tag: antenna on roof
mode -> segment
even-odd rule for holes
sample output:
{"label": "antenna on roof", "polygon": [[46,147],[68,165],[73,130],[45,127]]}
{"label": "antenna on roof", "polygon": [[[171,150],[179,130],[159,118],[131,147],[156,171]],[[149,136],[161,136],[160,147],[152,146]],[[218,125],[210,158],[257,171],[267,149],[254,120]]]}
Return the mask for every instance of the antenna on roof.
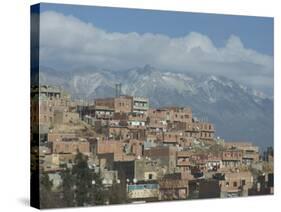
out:
{"label": "antenna on roof", "polygon": [[117,83],[116,85],[115,83],[115,93],[116,97],[119,97],[121,94],[121,90],[122,84],[121,83]]}

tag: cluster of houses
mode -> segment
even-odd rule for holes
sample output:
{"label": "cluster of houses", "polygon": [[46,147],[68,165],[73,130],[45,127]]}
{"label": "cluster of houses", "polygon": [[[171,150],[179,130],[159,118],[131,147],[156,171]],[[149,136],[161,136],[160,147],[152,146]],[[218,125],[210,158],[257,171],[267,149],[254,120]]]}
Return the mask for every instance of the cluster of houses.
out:
{"label": "cluster of houses", "polygon": [[91,103],[83,103],[72,100],[62,89],[52,86],[42,85],[34,88],[32,99],[31,111],[32,132],[40,137],[39,156],[39,167],[42,172],[48,173],[54,182],[54,191],[59,188],[61,181],[60,172],[72,167],[77,150],[89,157],[88,164],[93,171],[101,174],[105,187],[110,187],[115,183],[121,184],[127,195],[128,202],[225,197],[256,195],[273,193],[273,151],[269,150],[265,152],[265,157],[261,156],[259,148],[250,142],[228,142],[215,136],[215,126],[209,122],[202,121],[193,116],[191,107],[176,107],[178,106],[155,108],[150,107],[148,98],[123,95],[118,94],[114,97],[96,99]]}

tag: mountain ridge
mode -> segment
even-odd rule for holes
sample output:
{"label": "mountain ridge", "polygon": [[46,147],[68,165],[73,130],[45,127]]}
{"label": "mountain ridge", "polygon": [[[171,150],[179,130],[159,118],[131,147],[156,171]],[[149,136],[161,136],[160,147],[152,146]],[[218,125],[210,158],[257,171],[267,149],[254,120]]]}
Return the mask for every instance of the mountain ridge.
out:
{"label": "mountain ridge", "polygon": [[250,141],[264,148],[273,144],[273,100],[260,92],[240,84],[232,80],[222,76],[208,75],[201,75],[192,73],[174,72],[159,70],[149,65],[142,67],[137,67],[125,70],[114,71],[97,68],[89,70],[84,69],[67,72],[68,71],[57,71],[44,67],[40,68],[40,73],[39,78],[41,84],[48,84],[61,86],[75,98],[89,100],[96,98],[115,96],[115,83],[122,83],[122,94],[144,96],[149,97],[151,106],[155,107],[175,105],[180,106],[190,106],[197,117],[209,120],[215,124],[217,131],[217,135],[227,140]]}

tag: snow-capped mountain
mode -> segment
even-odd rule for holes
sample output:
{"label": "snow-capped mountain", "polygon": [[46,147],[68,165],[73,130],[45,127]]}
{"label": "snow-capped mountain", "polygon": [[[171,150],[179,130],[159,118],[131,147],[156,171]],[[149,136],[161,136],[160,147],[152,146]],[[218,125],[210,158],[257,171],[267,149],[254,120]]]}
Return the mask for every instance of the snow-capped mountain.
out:
{"label": "snow-capped mountain", "polygon": [[172,105],[192,107],[193,112],[196,117],[213,122],[216,127],[216,135],[231,141],[248,141],[253,142],[264,148],[273,144],[273,100],[260,92],[239,84],[225,77],[209,75],[207,76],[184,73],[180,73],[158,70],[148,65],[141,68],[134,68],[127,70],[117,71],[105,70],[97,68],[89,71],[79,70],[69,72],[63,71],[58,71],[44,67],[40,68],[40,84],[48,84],[59,85],[72,94],[73,98],[86,99],[93,99],[99,97],[109,97],[115,95],[115,83],[122,83],[122,93],[129,95],[145,96],[149,97],[151,106],[155,107]]}

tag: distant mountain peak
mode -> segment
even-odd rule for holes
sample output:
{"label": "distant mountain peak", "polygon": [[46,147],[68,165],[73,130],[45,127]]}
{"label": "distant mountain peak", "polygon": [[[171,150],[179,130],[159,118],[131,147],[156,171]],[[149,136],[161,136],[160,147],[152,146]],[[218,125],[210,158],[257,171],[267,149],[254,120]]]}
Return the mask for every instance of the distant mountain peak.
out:
{"label": "distant mountain peak", "polygon": [[119,71],[96,69],[86,72],[80,73],[79,71],[73,72],[60,72],[60,74],[55,74],[54,70],[45,72],[44,69],[40,69],[40,82],[44,84],[52,84],[61,86],[75,98],[79,99],[83,98],[91,100],[98,97],[109,97],[115,95],[115,83],[122,83],[122,94],[145,96],[149,97],[151,107],[157,107],[171,105],[186,106],[190,106],[194,112],[195,116],[206,119],[215,123],[217,131],[217,135],[232,140],[247,140],[263,146],[273,143],[273,136],[272,132],[273,126],[273,100],[268,98],[262,93],[249,88],[223,76],[209,75],[199,75],[180,72],[169,71],[162,71],[148,64],[142,67],[138,67],[130,69]]}

